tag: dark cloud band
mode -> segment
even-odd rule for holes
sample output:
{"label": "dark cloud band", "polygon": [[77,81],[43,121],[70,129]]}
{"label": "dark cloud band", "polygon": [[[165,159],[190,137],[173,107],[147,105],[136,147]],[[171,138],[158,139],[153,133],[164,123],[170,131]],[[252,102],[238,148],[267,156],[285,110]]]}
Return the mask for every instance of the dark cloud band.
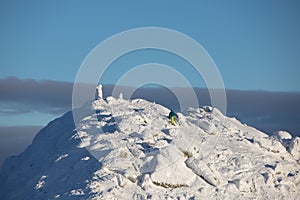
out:
{"label": "dark cloud band", "polygon": [[[233,90],[226,90],[228,107],[227,115],[236,117],[243,122],[269,133],[279,129],[283,129],[291,132],[295,135],[300,135],[300,119],[298,116],[300,112],[300,93],[286,92],[247,91]],[[8,77],[10,78],[0,79],[0,115],[14,115],[36,111],[45,113],[58,114],[62,114],[71,108],[71,101],[73,84],[68,82],[55,81],[47,80],[39,81],[31,79],[20,79],[16,77]],[[167,107],[179,110],[179,105],[175,96],[168,88],[160,87],[150,87],[146,88],[141,88],[135,91],[132,98],[142,98],[159,103]],[[200,105],[210,105],[210,100],[208,90],[201,88],[194,88]],[[114,87],[109,84],[103,87],[104,93],[104,97],[111,95]],[[124,94],[128,89],[128,87],[123,87]],[[181,88],[181,92],[185,93],[187,89]]]}
{"label": "dark cloud band", "polygon": [[71,108],[72,83],[48,80],[38,81],[31,79],[21,79],[14,77],[10,77],[5,79],[0,79],[0,96],[1,112],[7,114],[11,113],[12,114],[24,113],[32,111],[36,111],[54,113],[54,114],[61,113]]}

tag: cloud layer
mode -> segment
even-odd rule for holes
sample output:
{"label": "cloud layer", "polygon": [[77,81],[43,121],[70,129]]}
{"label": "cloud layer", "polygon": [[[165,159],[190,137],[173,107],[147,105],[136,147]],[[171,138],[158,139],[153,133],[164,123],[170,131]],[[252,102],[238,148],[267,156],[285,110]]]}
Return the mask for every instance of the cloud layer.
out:
{"label": "cloud layer", "polygon": [[[227,90],[227,115],[236,117],[243,122],[269,133],[281,129],[289,131],[296,135],[300,135],[300,121],[298,116],[300,112],[300,93],[275,92]],[[0,79],[0,115],[15,115],[27,113],[35,111],[54,114],[62,114],[71,108],[72,89],[73,83],[46,80],[42,81],[38,81],[30,79],[21,79],[14,77],[10,77],[5,79]],[[170,108],[179,110],[179,104],[173,93],[167,88],[150,87],[148,88],[141,88],[135,91],[132,98],[144,98],[161,104]],[[210,99],[207,89],[195,88],[199,103],[202,105],[210,105]],[[104,96],[111,95],[114,86],[104,86]],[[181,91],[184,96],[187,89],[182,88]],[[124,94],[128,88],[123,87]]]}
{"label": "cloud layer", "polygon": [[26,113],[34,111],[45,112],[55,114],[59,114],[71,108],[72,83],[48,80],[38,81],[31,79],[21,79],[14,77],[10,77],[5,79],[0,79],[0,105],[1,107],[0,112],[3,114],[15,114]]}

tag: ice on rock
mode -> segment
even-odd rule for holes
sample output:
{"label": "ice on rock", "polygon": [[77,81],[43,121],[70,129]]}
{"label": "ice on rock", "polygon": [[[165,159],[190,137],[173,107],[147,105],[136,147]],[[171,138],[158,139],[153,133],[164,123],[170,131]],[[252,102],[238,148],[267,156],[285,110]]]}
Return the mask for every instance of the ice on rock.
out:
{"label": "ice on rock", "polygon": [[203,109],[205,112],[210,112],[214,109],[210,106],[204,106]]}
{"label": "ice on rock", "polygon": [[102,94],[102,88],[100,84],[97,88],[96,100],[88,103],[79,110],[78,122],[75,127],[71,111],[70,112],[48,124],[36,137],[33,142],[22,154],[8,159],[4,164],[0,173],[0,193],[1,199],[51,199],[55,198],[68,199],[166,199],[298,199],[300,189],[300,137],[292,138],[288,132],[278,132],[270,137],[254,128],[245,125],[235,119],[226,117],[218,110],[208,106],[201,108],[189,108],[185,114],[178,113],[179,121],[172,126],[168,117],[169,109],[157,104],[142,99],[126,100],[119,98],[108,97],[104,100]]}
{"label": "ice on rock", "polygon": [[60,156],[54,161],[57,162],[58,162],[64,158],[68,157],[70,155],[66,154],[64,154]]}
{"label": "ice on rock", "polygon": [[285,148],[289,148],[290,143],[292,138],[291,134],[285,131],[276,131],[278,132],[274,132],[272,136],[271,137],[271,138],[280,142]]}
{"label": "ice on rock", "polygon": [[161,149],[159,154],[154,157],[152,161],[156,163],[155,169],[154,167],[154,172],[151,173],[151,178],[154,184],[162,186],[165,187],[176,188],[181,187],[185,187],[189,186],[195,177],[195,174],[188,168],[186,166],[184,162],[186,159],[183,153],[179,151],[176,147],[172,146],[169,146],[169,147]]}
{"label": "ice on rock", "polygon": [[199,127],[201,128],[206,132],[210,134],[216,134],[217,130],[216,126],[213,124],[207,121],[202,120],[200,121],[199,122]]}
{"label": "ice on rock", "polygon": [[203,160],[199,159],[190,158],[186,160],[186,165],[197,175],[202,178],[208,183],[214,186],[218,186],[220,183],[219,177],[205,164]]}
{"label": "ice on rock", "polygon": [[[115,149],[108,153],[102,161],[103,167],[104,167],[113,172],[117,172],[122,174],[132,180],[132,181],[136,179],[137,175],[139,175],[138,170],[136,165],[139,163],[139,160],[134,157],[127,148],[122,148],[118,149]],[[136,162],[133,161],[136,160]]]}
{"label": "ice on rock", "polygon": [[264,137],[266,138],[261,138],[253,140],[260,146],[260,147],[268,151],[275,153],[286,153],[286,149],[281,142],[277,141],[275,138],[271,137]]}
{"label": "ice on rock", "polygon": [[111,105],[112,104],[117,101],[116,100],[114,97],[110,96],[106,98],[107,103]]}
{"label": "ice on rock", "polygon": [[43,186],[44,188],[45,182],[45,178],[46,180],[47,176],[43,175],[38,182],[35,187],[36,190],[41,189]]}
{"label": "ice on rock", "polygon": [[[193,123],[199,127],[204,131],[209,134],[214,135],[218,134],[223,130],[218,127],[224,127],[225,123],[224,124],[224,119],[223,115],[218,109],[207,106],[204,107],[196,110],[190,109],[188,112],[189,116],[193,117],[192,118]],[[195,119],[196,117],[196,121]]]}
{"label": "ice on rock", "polygon": [[296,160],[300,160],[300,138],[298,137],[296,137],[292,139],[289,147],[289,151],[291,155],[295,157]]}
{"label": "ice on rock", "polygon": [[[186,131],[179,129],[178,129],[173,133],[170,132],[173,132],[169,130],[169,132],[172,134],[176,134],[176,137],[173,137],[171,143],[173,144],[182,152],[188,157],[201,158],[203,157],[201,150],[202,145],[204,140],[205,140],[202,135],[206,134],[201,130],[192,126],[190,126],[190,130]],[[195,134],[193,133],[197,132],[200,134]]]}
{"label": "ice on rock", "polygon": [[274,133],[273,133],[272,137],[276,138],[280,141],[292,139],[292,138],[291,134],[285,131],[278,131]]}

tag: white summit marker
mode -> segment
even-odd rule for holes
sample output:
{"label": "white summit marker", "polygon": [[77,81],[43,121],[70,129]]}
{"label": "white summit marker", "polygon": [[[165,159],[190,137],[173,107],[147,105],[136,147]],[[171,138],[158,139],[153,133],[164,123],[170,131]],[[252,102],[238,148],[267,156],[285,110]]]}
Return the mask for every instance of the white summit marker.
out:
{"label": "white summit marker", "polygon": [[102,86],[103,85],[99,84],[96,89],[96,99],[103,99]]}

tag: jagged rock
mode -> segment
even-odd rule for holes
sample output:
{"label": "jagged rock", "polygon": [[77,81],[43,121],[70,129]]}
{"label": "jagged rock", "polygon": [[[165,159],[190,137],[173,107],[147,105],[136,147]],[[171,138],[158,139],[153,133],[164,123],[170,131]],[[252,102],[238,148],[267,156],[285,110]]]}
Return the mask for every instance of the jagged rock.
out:
{"label": "jagged rock", "polygon": [[285,131],[276,131],[278,132],[274,132],[271,137],[273,139],[278,141],[287,149],[288,149],[292,138],[291,134]]}
{"label": "jagged rock", "polygon": [[278,132],[274,132],[272,136],[273,137],[279,140],[280,141],[292,139],[292,138],[291,134],[286,131],[276,131]]}
{"label": "jagged rock", "polygon": [[296,137],[292,139],[289,147],[289,151],[291,155],[295,157],[295,159],[299,160],[300,158],[300,138],[298,137]]}
{"label": "jagged rock", "polygon": [[[20,155],[7,159],[0,172],[0,193],[1,199],[20,199],[24,200],[39,199],[123,199],[198,199],[209,197],[224,199],[255,199],[259,198],[268,199],[295,199],[300,188],[299,169],[299,138],[290,138],[288,134],[283,132],[271,137],[253,128],[244,125],[237,120],[225,116],[218,110],[210,107],[198,108],[190,108],[186,115],[178,113],[179,120],[174,127],[167,118],[170,109],[141,99],[127,101],[120,98],[107,97],[104,101],[101,94],[97,94],[99,98],[76,110],[78,122],[75,128],[72,111],[48,124],[35,138],[32,144]],[[288,150],[283,146],[283,142],[289,142]]]}
{"label": "jagged rock", "polygon": [[190,158],[188,159],[187,159],[185,163],[193,172],[203,179],[208,183],[216,187],[220,184],[220,181],[218,176],[206,165],[203,161],[199,159]]}
{"label": "jagged rock", "polygon": [[276,138],[270,137],[266,137],[264,138],[259,138],[259,140],[255,139],[254,141],[262,148],[273,153],[282,153],[286,152],[286,148],[282,145],[283,144],[275,139]]}
{"label": "jagged rock", "polygon": [[151,172],[151,178],[153,182],[157,185],[159,185],[165,187],[170,187],[174,188],[179,187],[185,187],[190,185],[195,177],[195,175],[190,169],[186,167],[184,162],[186,159],[183,154],[183,153],[178,150],[175,146],[169,146],[169,147],[161,149],[159,154],[158,154],[153,158],[153,162],[157,163],[156,164],[156,165],[153,172]]}

